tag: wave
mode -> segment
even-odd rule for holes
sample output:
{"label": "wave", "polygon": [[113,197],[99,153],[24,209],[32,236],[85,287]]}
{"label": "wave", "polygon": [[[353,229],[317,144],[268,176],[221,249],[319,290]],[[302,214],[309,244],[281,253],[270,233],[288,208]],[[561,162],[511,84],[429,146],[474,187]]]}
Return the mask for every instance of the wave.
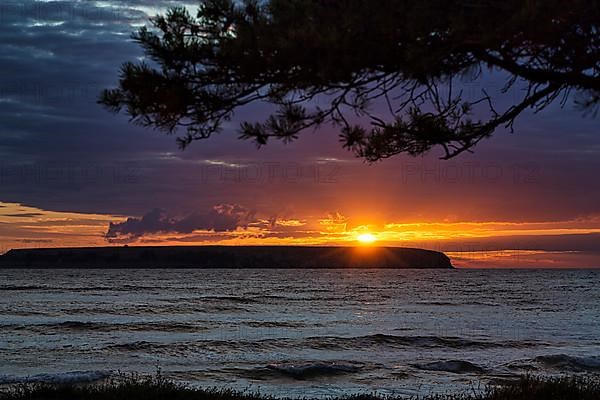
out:
{"label": "wave", "polygon": [[421,305],[425,305],[444,306],[454,306],[463,305],[461,304],[456,302],[438,301],[416,301],[415,304]]}
{"label": "wave", "polygon": [[206,340],[164,343],[145,341],[141,341],[111,344],[100,349],[100,350],[132,352],[140,352],[156,354],[185,355],[192,353],[196,354],[200,352],[209,352],[219,354],[232,354],[233,352],[248,353],[255,353],[280,350],[291,347],[290,342],[285,339],[275,339],[271,340],[261,340],[257,341],[245,340]]}
{"label": "wave", "polygon": [[301,322],[287,321],[249,321],[243,322],[246,326],[257,328],[300,328],[306,326],[306,324]]}
{"label": "wave", "polygon": [[32,331],[42,334],[46,333],[51,334],[58,332],[84,332],[88,331],[101,332],[136,331],[150,331],[173,332],[187,332],[192,333],[209,329],[210,327],[195,324],[185,323],[151,322],[113,323],[86,321],[64,321],[62,322],[41,324],[25,325],[0,325],[1,329],[11,329],[19,331]]}
{"label": "wave", "polygon": [[71,372],[67,372],[51,374],[41,374],[23,377],[19,377],[10,375],[0,375],[0,385],[26,383],[49,383],[54,384],[77,383],[82,383],[93,382],[108,378],[112,373],[108,371],[73,371]]}
{"label": "wave", "polygon": [[259,303],[256,299],[248,297],[234,296],[201,296],[194,299],[194,300],[207,301],[216,301],[220,302],[221,301],[242,304],[246,304]]}
{"label": "wave", "polygon": [[381,346],[394,347],[416,347],[439,348],[455,348],[459,349],[472,348],[477,348],[482,349],[486,348],[509,347],[529,347],[541,344],[537,342],[521,341],[500,341],[502,342],[490,341],[474,340],[457,337],[425,336],[404,336],[384,334],[375,334],[366,336],[352,337],[339,337],[335,336],[323,337],[313,337],[306,339],[308,346],[318,349],[326,349],[341,350],[361,348],[369,348]]}
{"label": "wave", "polygon": [[266,368],[284,376],[290,377],[301,380],[322,377],[339,375],[358,372],[362,369],[362,365],[355,365],[331,362],[317,362],[313,363],[291,364],[269,364]]}
{"label": "wave", "polygon": [[149,350],[161,348],[163,345],[156,343],[149,342],[145,341],[138,341],[134,342],[126,343],[112,344],[104,348],[106,349],[119,350],[126,351],[132,351]]}
{"label": "wave", "polygon": [[124,285],[120,287],[116,286],[59,286],[35,285],[4,285],[0,287],[0,291],[28,291],[51,290],[56,290],[62,292],[98,292],[109,291],[113,292],[118,291],[124,291],[155,290],[158,288],[154,286],[146,286]]}
{"label": "wave", "polygon": [[533,360],[547,368],[550,368],[575,372],[579,372],[600,371],[600,357],[575,357],[562,354],[556,355],[538,356]]}
{"label": "wave", "polygon": [[2,285],[4,286],[0,286],[0,291],[19,291],[38,290],[43,290],[49,288],[45,286],[29,285]]}
{"label": "wave", "polygon": [[480,374],[487,372],[485,369],[473,363],[467,361],[459,360],[449,360],[447,361],[437,361],[424,364],[413,364],[413,367],[423,370],[432,371],[451,372],[449,373],[463,374],[467,373]]}
{"label": "wave", "polygon": [[419,305],[440,306],[473,306],[471,305],[482,306],[497,307],[501,305],[495,302],[475,301],[464,301],[460,302],[444,301],[417,301],[414,303]]}
{"label": "wave", "polygon": [[224,354],[235,351],[246,352],[257,352],[280,351],[288,349],[342,351],[352,350],[375,351],[380,351],[386,348],[394,349],[415,348],[463,349],[520,348],[541,345],[541,342],[512,341],[504,342],[471,340],[460,338],[429,336],[401,336],[377,334],[368,336],[350,337],[327,336],[303,338],[289,338],[285,337],[253,340],[240,338],[238,339],[202,340],[167,343],[159,343],[143,341],[111,344],[103,349],[115,351],[141,351],[153,353],[160,353],[172,351],[179,353],[207,351]]}

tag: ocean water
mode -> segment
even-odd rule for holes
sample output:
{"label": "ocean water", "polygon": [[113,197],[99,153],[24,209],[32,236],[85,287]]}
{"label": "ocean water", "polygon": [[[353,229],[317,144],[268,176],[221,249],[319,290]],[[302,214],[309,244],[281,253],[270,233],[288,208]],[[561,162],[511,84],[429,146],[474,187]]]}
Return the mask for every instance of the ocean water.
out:
{"label": "ocean water", "polygon": [[291,397],[326,396],[363,392],[400,395],[426,394],[471,389],[483,384],[500,382],[528,372],[546,375],[600,373],[600,270],[0,270],[0,385],[26,381],[68,382],[97,380],[121,372],[154,373],[159,367],[163,374],[191,385],[226,387]]}

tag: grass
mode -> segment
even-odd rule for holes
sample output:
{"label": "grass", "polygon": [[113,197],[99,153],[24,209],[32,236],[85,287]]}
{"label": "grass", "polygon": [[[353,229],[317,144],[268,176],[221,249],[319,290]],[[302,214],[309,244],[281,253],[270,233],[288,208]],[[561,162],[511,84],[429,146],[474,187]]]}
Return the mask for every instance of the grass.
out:
{"label": "grass", "polygon": [[[146,377],[134,375],[110,380],[103,383],[91,385],[68,385],[26,384],[18,385],[0,393],[0,400],[276,400],[276,398],[264,395],[221,389],[205,389],[191,388],[169,380],[158,374],[156,376]],[[600,400],[600,377],[580,377],[546,378],[528,376],[511,385],[490,387],[479,394],[464,393],[445,395],[435,395],[422,397],[418,400]],[[338,400],[393,400],[397,398],[367,394],[343,397]]]}

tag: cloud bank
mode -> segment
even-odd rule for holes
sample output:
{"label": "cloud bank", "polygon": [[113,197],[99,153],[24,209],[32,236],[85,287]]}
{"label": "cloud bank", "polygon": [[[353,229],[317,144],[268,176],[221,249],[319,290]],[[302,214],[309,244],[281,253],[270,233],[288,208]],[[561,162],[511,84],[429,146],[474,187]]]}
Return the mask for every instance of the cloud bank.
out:
{"label": "cloud bank", "polygon": [[196,231],[231,232],[239,228],[246,229],[251,222],[255,221],[254,212],[240,205],[230,204],[221,204],[215,206],[207,212],[197,212],[181,218],[167,216],[166,210],[154,209],[140,218],[131,217],[120,223],[110,223],[108,230],[105,235],[106,240],[112,243],[119,242],[133,242],[145,235],[174,233],[183,234],[189,234]]}

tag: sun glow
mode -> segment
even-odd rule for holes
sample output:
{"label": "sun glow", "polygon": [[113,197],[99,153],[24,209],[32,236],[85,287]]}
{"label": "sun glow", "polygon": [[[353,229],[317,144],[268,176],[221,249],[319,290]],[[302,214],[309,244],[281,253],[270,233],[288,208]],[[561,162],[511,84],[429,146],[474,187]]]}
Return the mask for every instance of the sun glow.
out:
{"label": "sun glow", "polygon": [[376,241],[376,237],[373,234],[369,233],[364,233],[357,236],[357,240],[362,243],[367,244],[368,244],[372,243]]}

